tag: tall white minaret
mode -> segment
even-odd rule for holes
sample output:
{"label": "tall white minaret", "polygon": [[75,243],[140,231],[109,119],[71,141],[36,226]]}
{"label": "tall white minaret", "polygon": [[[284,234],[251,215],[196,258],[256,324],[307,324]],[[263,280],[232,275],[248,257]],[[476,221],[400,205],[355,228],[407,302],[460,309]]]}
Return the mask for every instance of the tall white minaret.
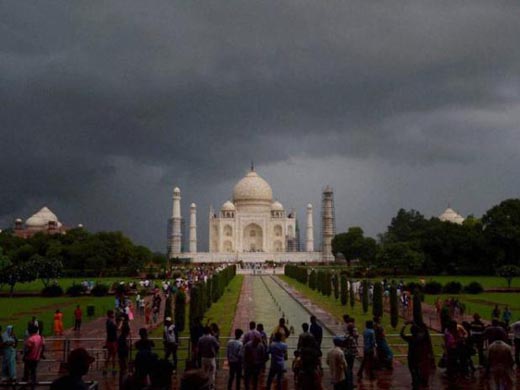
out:
{"label": "tall white minaret", "polygon": [[196,204],[192,203],[190,207],[190,215],[189,236],[189,252],[192,253],[196,253],[197,251],[197,235],[196,214]]}
{"label": "tall white minaret", "polygon": [[314,236],[313,227],[313,209],[311,204],[309,203],[307,206],[307,212],[306,217],[307,215],[306,228],[306,251],[309,252],[313,252],[314,250],[314,243],[313,234]]}
{"label": "tall white minaret", "polygon": [[172,229],[171,250],[170,252],[172,257],[177,257],[181,252],[182,235],[181,230],[181,203],[180,205],[181,198],[181,193],[179,188],[175,187],[173,191],[173,199],[172,222]]}
{"label": "tall white minaret", "polygon": [[322,199],[322,260],[326,262],[334,261],[334,257],[332,253],[332,249],[331,242],[335,235],[335,219],[334,202],[333,191],[332,187],[328,186],[323,190]]}

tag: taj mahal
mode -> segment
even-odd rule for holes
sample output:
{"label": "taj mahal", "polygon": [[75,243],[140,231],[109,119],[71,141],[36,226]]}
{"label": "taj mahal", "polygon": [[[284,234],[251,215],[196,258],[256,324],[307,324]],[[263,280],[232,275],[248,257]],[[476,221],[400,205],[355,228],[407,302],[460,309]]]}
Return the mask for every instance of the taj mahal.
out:
{"label": "taj mahal", "polygon": [[281,203],[273,198],[273,192],[270,184],[259,175],[252,166],[249,172],[234,186],[231,199],[225,202],[217,212],[210,206],[209,217],[209,252],[198,252],[197,247],[197,206],[192,202],[190,206],[188,251],[183,250],[183,220],[181,214],[181,191],[177,186],[173,191],[173,204],[168,237],[168,247],[169,257],[188,259],[193,262],[262,262],[266,261],[283,262],[299,262],[332,261],[331,241],[335,234],[334,219],[333,192],[329,186],[323,192],[322,215],[322,229],[320,250],[316,250],[314,241],[313,206],[308,203],[306,210],[305,240],[300,246],[298,224],[295,212],[288,212]]}

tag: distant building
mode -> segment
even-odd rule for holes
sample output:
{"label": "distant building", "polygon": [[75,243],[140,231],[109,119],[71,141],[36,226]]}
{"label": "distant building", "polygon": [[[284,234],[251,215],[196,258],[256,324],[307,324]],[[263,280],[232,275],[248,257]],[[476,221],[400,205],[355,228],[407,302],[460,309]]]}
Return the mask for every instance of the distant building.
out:
{"label": "distant building", "polygon": [[452,208],[448,207],[438,218],[442,221],[444,222],[448,222],[457,224],[462,225],[464,221],[464,217],[459,214],[454,210]]}
{"label": "distant building", "polygon": [[[52,234],[65,234],[70,228],[66,227],[61,223],[56,215],[47,207],[44,207],[27,219],[24,223],[22,219],[19,218],[15,220],[14,229],[14,234],[19,237],[24,238],[28,238],[37,233]],[[78,227],[82,227],[81,223]]]}

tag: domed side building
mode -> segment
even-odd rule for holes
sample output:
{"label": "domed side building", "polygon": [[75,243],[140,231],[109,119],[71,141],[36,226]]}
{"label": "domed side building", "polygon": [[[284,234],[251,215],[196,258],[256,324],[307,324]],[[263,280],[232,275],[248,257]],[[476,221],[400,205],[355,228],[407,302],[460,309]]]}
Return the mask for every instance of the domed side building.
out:
{"label": "domed side building", "polygon": [[448,222],[457,224],[462,225],[464,221],[465,220],[463,216],[459,214],[454,210],[452,208],[448,207],[438,218],[442,221],[444,222]]}
{"label": "domed side building", "polygon": [[58,218],[48,207],[44,206],[37,212],[27,219],[24,224],[22,219],[18,218],[15,220],[14,229],[14,234],[19,237],[28,238],[37,233],[40,232],[47,234],[65,234],[68,229],[58,220]]}
{"label": "domed side building", "polygon": [[209,215],[209,252],[196,252],[196,205],[192,203],[190,207],[189,242],[189,252],[182,252],[181,238],[182,234],[182,219],[180,213],[180,190],[175,188],[173,196],[173,208],[169,236],[169,249],[170,257],[178,257],[189,258],[197,262],[254,261],[321,261],[321,252],[314,251],[312,205],[307,205],[307,226],[304,247],[305,251],[300,252],[298,245],[293,244],[297,241],[297,221],[294,213],[288,213],[282,204],[273,198],[273,192],[270,184],[259,175],[253,168],[234,186],[231,199],[227,200],[216,213],[212,208]]}

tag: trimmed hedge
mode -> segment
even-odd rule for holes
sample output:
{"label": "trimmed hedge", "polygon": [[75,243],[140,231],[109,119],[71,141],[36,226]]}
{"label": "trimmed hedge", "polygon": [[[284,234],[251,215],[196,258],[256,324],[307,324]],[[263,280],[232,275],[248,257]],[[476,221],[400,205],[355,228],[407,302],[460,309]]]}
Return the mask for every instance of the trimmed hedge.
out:
{"label": "trimmed hedge", "polygon": [[463,288],[463,291],[468,294],[479,294],[483,292],[484,291],[483,287],[479,282],[473,281]]}
{"label": "trimmed hedge", "polygon": [[442,284],[440,282],[434,281],[428,281],[424,286],[423,290],[425,294],[429,294],[436,295],[441,293],[443,288]]}
{"label": "trimmed hedge", "polygon": [[53,284],[46,287],[42,289],[41,294],[44,297],[58,297],[63,295],[64,293],[63,288],[57,284]]}
{"label": "trimmed hedge", "polygon": [[462,285],[460,282],[452,281],[444,285],[442,292],[446,294],[460,294],[462,290]]}
{"label": "trimmed hedge", "polygon": [[108,295],[109,290],[109,286],[108,286],[104,284],[97,283],[92,289],[91,292],[92,295],[98,297],[104,296]]}

